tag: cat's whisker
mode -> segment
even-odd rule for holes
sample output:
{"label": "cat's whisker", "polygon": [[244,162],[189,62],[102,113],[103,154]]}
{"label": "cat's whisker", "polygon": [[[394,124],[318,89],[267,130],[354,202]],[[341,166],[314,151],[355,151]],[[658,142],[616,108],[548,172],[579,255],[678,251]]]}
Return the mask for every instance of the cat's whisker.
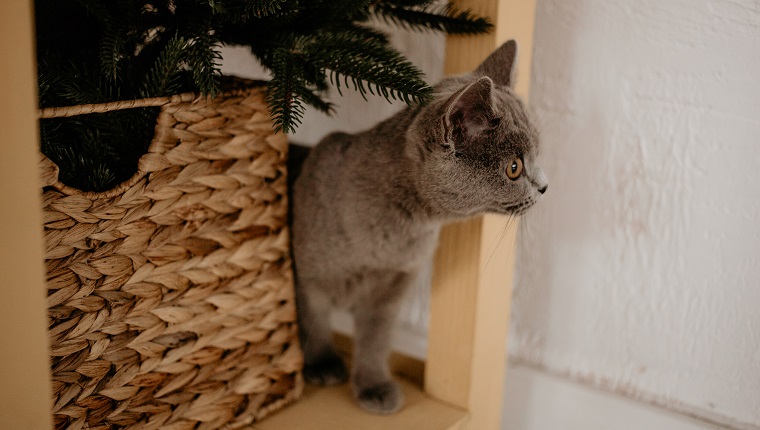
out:
{"label": "cat's whisker", "polygon": [[507,219],[499,233],[496,236],[489,247],[489,255],[484,266],[478,276],[481,277],[493,258],[497,250],[503,241],[506,235],[511,228],[517,217],[513,214],[506,214]]}

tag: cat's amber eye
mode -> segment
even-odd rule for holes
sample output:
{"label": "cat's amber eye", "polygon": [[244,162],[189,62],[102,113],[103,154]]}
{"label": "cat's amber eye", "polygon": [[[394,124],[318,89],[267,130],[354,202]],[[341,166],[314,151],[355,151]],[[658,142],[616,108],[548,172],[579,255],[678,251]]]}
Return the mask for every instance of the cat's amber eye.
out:
{"label": "cat's amber eye", "polygon": [[519,157],[514,157],[509,163],[507,167],[506,172],[507,176],[512,180],[516,180],[521,174],[523,170],[523,160]]}

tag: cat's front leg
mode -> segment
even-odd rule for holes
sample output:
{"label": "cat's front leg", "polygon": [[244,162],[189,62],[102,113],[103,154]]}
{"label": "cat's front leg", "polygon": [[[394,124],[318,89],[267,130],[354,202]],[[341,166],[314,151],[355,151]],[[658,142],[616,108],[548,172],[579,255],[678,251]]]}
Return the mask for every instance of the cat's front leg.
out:
{"label": "cat's front leg", "polygon": [[380,414],[393,414],[403,406],[404,399],[402,389],[392,378],[387,363],[389,355],[392,331],[398,311],[400,298],[410,282],[410,278],[404,276],[402,280],[397,276],[392,285],[377,286],[373,294],[367,299],[355,304],[353,311],[355,331],[355,341],[351,380],[354,397],[361,407],[370,412]]}
{"label": "cat's front leg", "polygon": [[345,364],[335,351],[332,342],[332,334],[330,323],[331,302],[328,296],[312,282],[307,280],[299,283],[296,288],[296,294],[298,313],[299,330],[301,345],[304,355],[304,363],[303,376],[308,383],[321,386],[340,385],[348,380],[348,374]]}

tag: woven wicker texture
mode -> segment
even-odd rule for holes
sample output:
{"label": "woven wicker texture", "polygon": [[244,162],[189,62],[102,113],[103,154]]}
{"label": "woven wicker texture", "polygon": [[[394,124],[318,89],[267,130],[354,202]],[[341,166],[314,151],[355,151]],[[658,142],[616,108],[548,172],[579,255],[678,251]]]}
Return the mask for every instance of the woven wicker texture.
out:
{"label": "woven wicker texture", "polygon": [[298,343],[288,235],[285,164],[287,141],[283,135],[273,133],[262,89],[254,88],[214,99],[172,98],[162,108],[149,152],[140,159],[138,174],[115,189],[102,193],[83,193],[59,183],[57,166],[42,156],[43,196],[53,390],[53,412],[56,429],[209,429],[238,428],[264,416],[300,396],[302,358]]}

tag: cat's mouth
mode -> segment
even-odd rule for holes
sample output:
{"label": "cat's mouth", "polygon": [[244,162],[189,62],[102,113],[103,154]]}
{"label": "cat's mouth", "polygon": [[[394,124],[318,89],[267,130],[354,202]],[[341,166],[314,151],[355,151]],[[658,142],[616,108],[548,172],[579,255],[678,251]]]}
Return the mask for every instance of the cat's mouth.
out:
{"label": "cat's mouth", "polygon": [[506,203],[502,203],[498,205],[495,211],[499,213],[506,214],[521,215],[525,213],[531,207],[536,203],[536,199],[529,198],[517,203],[511,202]]}

